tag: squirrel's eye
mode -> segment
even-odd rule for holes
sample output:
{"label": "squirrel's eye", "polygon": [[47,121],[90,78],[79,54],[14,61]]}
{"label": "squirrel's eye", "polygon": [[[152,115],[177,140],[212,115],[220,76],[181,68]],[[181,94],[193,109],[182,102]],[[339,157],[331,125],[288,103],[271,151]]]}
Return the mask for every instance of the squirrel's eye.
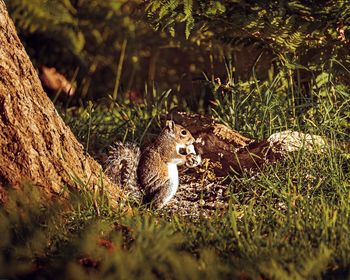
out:
{"label": "squirrel's eye", "polygon": [[181,133],[181,135],[186,136],[187,135],[187,131],[186,130],[182,130]]}

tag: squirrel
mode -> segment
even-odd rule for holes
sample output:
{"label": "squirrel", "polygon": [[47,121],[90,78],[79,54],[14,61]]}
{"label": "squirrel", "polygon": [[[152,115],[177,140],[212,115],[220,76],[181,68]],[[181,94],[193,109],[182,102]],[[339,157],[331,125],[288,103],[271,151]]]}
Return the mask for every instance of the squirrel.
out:
{"label": "squirrel", "polygon": [[134,144],[117,142],[110,151],[107,161],[107,167],[105,172],[115,183],[128,191],[134,197],[139,198],[143,195],[144,202],[149,203],[154,207],[159,209],[167,205],[174,196],[177,191],[179,184],[178,165],[184,165],[189,168],[193,168],[201,164],[201,159],[200,155],[196,154],[193,144],[196,140],[189,131],[182,126],[174,123],[173,121],[169,120],[155,141],[141,150]]}

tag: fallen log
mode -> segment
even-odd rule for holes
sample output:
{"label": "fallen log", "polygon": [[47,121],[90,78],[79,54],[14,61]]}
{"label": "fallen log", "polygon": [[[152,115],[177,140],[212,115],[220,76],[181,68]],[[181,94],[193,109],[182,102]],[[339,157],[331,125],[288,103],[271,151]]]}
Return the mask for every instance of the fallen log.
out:
{"label": "fallen log", "polygon": [[[214,163],[214,171],[217,176],[227,176],[231,171],[240,174],[246,171],[259,171],[265,166],[276,162],[284,158],[291,152],[304,148],[310,151],[323,151],[331,140],[315,135],[307,134],[300,132],[288,130],[273,134],[268,138],[260,141],[243,136],[238,132],[223,125],[218,123],[212,118],[196,114],[190,114],[182,112],[174,112],[168,117],[187,128],[197,140],[195,146],[198,153],[201,154],[203,159],[208,159]],[[342,143],[339,147],[349,151],[349,143]]]}

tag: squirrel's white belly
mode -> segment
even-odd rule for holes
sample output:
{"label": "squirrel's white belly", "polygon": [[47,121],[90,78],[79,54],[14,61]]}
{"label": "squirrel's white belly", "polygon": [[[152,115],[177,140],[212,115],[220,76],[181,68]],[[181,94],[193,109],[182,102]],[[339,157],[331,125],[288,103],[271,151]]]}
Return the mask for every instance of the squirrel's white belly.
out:
{"label": "squirrel's white belly", "polygon": [[169,178],[170,188],[169,194],[165,199],[164,204],[167,204],[170,200],[175,194],[177,190],[179,185],[179,181],[177,164],[175,163],[169,163],[167,164],[168,170],[168,174]]}

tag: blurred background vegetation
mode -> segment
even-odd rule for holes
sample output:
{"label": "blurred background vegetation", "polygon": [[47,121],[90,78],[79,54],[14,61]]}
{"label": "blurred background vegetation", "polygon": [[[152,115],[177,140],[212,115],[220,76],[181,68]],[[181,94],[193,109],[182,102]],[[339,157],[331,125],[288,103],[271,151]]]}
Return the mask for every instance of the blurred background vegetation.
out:
{"label": "blurred background vegetation", "polygon": [[331,68],[337,80],[349,86],[349,46],[350,30],[349,26],[350,8],[347,1],[336,0],[308,1],[239,1],[147,0],[108,0],[104,1],[72,0],[6,0],[7,6],[35,66],[39,69],[43,66],[54,67],[70,81],[75,83],[77,90],[73,101],[85,104],[91,99],[111,98],[124,100],[128,99],[135,103],[142,103],[144,99],[152,100],[151,92],[144,89],[155,86],[161,92],[172,88],[172,94],[178,97],[175,105],[195,111],[207,111],[213,96],[213,88],[219,84],[232,85],[253,79],[267,80],[282,69],[289,78],[285,82],[295,89],[295,102],[304,103],[311,100],[310,91],[317,78],[323,71]]}

